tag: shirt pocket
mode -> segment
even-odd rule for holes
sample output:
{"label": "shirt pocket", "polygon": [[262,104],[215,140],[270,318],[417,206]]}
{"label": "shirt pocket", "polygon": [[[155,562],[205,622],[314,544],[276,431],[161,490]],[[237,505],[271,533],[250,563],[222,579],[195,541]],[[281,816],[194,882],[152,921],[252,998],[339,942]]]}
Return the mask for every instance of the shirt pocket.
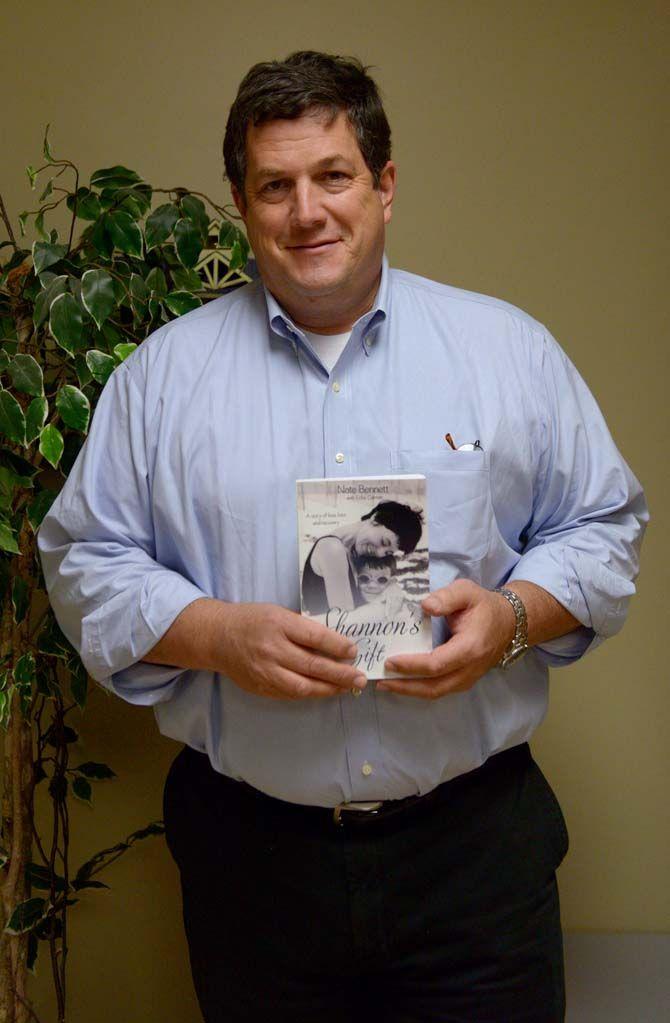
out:
{"label": "shirt pocket", "polygon": [[495,532],[490,490],[489,459],[487,452],[401,450],[390,453],[393,473],[426,475],[431,582],[432,588],[445,585],[459,577],[469,578],[477,581],[481,575],[480,564],[489,552]]}

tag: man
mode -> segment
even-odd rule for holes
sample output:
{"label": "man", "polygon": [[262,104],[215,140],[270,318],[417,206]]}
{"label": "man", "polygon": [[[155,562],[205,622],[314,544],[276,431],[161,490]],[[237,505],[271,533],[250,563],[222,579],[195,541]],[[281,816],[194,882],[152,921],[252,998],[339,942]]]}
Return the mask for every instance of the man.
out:
{"label": "man", "polygon": [[[637,567],[637,549],[646,512],[639,486],[616,450],[594,399],[544,327],[510,305],[388,269],[383,245],[397,184],[388,124],[374,83],[358,63],[309,52],[250,69],[231,108],[224,146],[227,172],[256,257],[262,280],[160,329],[114,373],[100,399],[88,442],[39,534],[40,549],[56,615],[95,679],[132,703],[154,705],[162,732],[187,744],[171,769],[164,798],[168,842],[181,871],[185,922],[196,989],[206,1023],[240,1020],[544,1023],[564,1019],[561,935],[555,872],[568,847],[565,826],[556,799],[530,756],[527,741],[547,709],[547,664],[567,664],[621,627]],[[433,654],[394,658],[393,677],[370,685],[350,663],[356,647],[300,614],[295,527],[295,479],[305,477],[423,472],[428,478],[432,594],[422,605],[435,621]]]}

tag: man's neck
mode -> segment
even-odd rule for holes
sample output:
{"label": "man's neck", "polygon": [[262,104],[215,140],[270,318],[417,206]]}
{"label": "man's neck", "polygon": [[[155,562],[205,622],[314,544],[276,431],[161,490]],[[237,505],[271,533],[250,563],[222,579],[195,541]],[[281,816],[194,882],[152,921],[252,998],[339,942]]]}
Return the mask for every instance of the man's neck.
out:
{"label": "man's neck", "polygon": [[342,334],[350,330],[356,321],[371,309],[378,291],[381,278],[381,270],[365,297],[348,306],[343,305],[341,296],[337,295],[320,296],[312,298],[302,296],[295,302],[291,296],[283,296],[273,292],[275,298],[297,326],[306,331],[326,335]]}

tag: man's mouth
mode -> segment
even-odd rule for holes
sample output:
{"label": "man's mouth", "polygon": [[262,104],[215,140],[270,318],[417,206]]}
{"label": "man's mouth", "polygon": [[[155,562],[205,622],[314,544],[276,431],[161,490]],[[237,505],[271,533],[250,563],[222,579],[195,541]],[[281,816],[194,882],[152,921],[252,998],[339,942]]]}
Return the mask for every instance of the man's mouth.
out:
{"label": "man's mouth", "polygon": [[312,242],[287,246],[290,250],[300,252],[314,252],[325,251],[334,246],[340,239],[327,239],[316,242]]}

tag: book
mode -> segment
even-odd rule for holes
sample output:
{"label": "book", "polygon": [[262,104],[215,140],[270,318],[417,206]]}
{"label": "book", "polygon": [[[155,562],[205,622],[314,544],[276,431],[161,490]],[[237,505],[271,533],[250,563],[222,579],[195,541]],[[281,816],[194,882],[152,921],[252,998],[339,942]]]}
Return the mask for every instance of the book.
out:
{"label": "book", "polygon": [[430,592],[426,487],[426,478],[420,475],[392,475],[376,477],[307,479],[297,480],[298,541],[301,601],[301,612],[352,640],[358,647],[356,666],[371,679],[394,677],[385,671],[384,662],[394,654],[429,653],[432,649],[431,618],[423,613],[420,602]]}

